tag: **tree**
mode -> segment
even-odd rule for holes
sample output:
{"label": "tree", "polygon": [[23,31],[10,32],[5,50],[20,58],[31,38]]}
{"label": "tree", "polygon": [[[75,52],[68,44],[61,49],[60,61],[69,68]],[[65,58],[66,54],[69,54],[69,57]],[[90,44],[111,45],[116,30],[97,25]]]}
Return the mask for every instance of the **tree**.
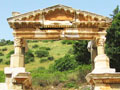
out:
{"label": "tree", "polygon": [[118,5],[117,7],[113,12],[113,16],[114,16],[111,27],[109,28],[107,32],[107,36],[105,37],[107,37],[106,44],[106,52],[110,59],[110,65],[112,68],[116,68],[116,71],[120,71],[120,64],[119,66],[120,62],[120,13]]}
{"label": "tree", "polygon": [[25,64],[32,62],[34,62],[34,55],[30,49],[29,51],[25,53]]}
{"label": "tree", "polygon": [[87,49],[87,47],[88,41],[79,41],[75,42],[75,44],[73,46],[74,51],[73,49],[75,57],[75,58],[78,63],[81,64],[90,64],[90,54]]}
{"label": "tree", "polygon": [[109,15],[113,17],[113,18],[120,12],[119,7],[119,5],[117,5],[117,7],[113,10],[113,14],[111,14]]}

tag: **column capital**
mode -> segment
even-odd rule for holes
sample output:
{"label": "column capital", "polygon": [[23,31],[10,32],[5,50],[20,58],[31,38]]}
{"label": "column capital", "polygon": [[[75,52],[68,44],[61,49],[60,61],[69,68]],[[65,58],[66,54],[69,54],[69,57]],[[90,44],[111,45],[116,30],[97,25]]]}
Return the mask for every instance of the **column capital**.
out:
{"label": "column capital", "polygon": [[17,47],[21,47],[23,43],[23,39],[20,37],[15,37],[14,42],[14,46]]}
{"label": "column capital", "polygon": [[106,40],[106,37],[104,36],[100,36],[102,37],[97,37],[96,40],[96,45],[99,46],[103,46],[103,48]]}

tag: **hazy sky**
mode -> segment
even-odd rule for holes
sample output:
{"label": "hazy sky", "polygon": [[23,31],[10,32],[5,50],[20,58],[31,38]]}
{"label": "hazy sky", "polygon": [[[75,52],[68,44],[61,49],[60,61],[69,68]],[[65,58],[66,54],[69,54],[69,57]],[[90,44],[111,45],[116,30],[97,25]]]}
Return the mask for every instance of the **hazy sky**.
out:
{"label": "hazy sky", "polygon": [[34,11],[35,10],[44,8],[58,4],[61,4],[66,5],[72,7],[76,9],[79,9],[87,11],[96,13],[104,16],[108,16],[109,18],[109,14],[111,14],[114,9],[115,9],[117,5],[120,5],[120,0],[1,0],[0,3],[0,39],[4,39],[3,38],[8,40],[10,40],[8,39],[13,40],[12,30],[9,26],[6,19],[9,17],[11,17],[11,13],[14,11],[20,12],[21,13],[25,13],[30,11]]}

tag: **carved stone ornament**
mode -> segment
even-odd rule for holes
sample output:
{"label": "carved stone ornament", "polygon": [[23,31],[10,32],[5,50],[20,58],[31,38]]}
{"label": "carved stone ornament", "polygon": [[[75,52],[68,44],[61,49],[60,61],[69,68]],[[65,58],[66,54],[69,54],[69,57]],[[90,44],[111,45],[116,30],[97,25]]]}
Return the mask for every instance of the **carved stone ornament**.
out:
{"label": "carved stone ornament", "polygon": [[105,37],[99,37],[101,38],[97,38],[97,46],[104,46],[106,39]]}
{"label": "carved stone ornament", "polygon": [[14,46],[17,47],[21,47],[23,42],[22,43],[22,38],[16,37],[14,40]]}

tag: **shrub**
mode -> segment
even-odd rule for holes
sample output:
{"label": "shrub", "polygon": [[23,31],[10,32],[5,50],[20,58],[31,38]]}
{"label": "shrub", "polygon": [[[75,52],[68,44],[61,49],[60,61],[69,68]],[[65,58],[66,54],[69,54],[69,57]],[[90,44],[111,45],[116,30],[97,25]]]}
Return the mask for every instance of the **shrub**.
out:
{"label": "shrub", "polygon": [[35,51],[36,56],[39,57],[47,57],[49,54],[50,53],[46,50],[39,50]]}
{"label": "shrub", "polygon": [[5,82],[5,75],[3,71],[0,71],[0,82]]}
{"label": "shrub", "polygon": [[1,50],[3,51],[7,51],[7,48],[6,47]]}
{"label": "shrub", "polygon": [[25,64],[29,63],[34,61],[34,53],[33,55],[32,51],[29,50],[29,51],[25,53]]}
{"label": "shrub", "polygon": [[48,59],[49,60],[51,61],[55,59],[54,58],[53,56],[49,56]]}
{"label": "shrub", "polygon": [[67,45],[71,44],[74,44],[76,42],[73,40],[62,40],[61,43],[64,44],[69,44]]}
{"label": "shrub", "polygon": [[32,80],[34,85],[39,85],[44,87],[50,85],[54,85],[55,86],[64,81],[68,79],[66,76],[66,74],[62,72],[56,71],[57,72],[53,71],[55,72],[50,72],[50,71],[42,67],[41,67],[37,69],[33,69],[31,72],[32,78],[33,76]]}
{"label": "shrub", "polygon": [[48,61],[48,59],[44,59],[44,58],[40,60],[40,63],[44,63],[44,62]]}
{"label": "shrub", "polygon": [[2,57],[1,59],[0,57],[0,64],[3,60]]}
{"label": "shrub", "polygon": [[77,41],[76,42],[73,46],[73,51],[75,56],[75,60],[80,64],[90,64],[90,53],[88,51],[87,47],[88,41],[79,41],[81,40]]}
{"label": "shrub", "polygon": [[72,48],[70,49],[69,49],[68,53],[71,54],[75,54],[73,52],[73,48]]}
{"label": "shrub", "polygon": [[36,44],[32,46],[32,48],[36,48],[40,47]]}
{"label": "shrub", "polygon": [[77,75],[78,79],[78,81],[83,83],[86,82],[85,76],[89,73],[91,72],[91,65],[80,65],[75,69],[78,71],[79,71]]}
{"label": "shrub", "polygon": [[66,55],[64,57],[57,60],[56,60],[54,65],[53,66],[54,69],[60,71],[64,71],[71,70],[75,69],[78,65],[78,64],[75,59],[74,56]]}
{"label": "shrub", "polygon": [[50,41],[48,40],[42,40],[42,42],[47,43]]}
{"label": "shrub", "polygon": [[6,56],[6,58],[10,58],[11,55],[14,54],[14,50],[11,50]]}
{"label": "shrub", "polygon": [[38,49],[43,50],[50,50],[50,48],[48,47],[41,47]]}
{"label": "shrub", "polygon": [[7,60],[5,63],[5,64],[10,65],[10,60]]}
{"label": "shrub", "polygon": [[5,55],[1,52],[0,51],[0,56],[4,56]]}
{"label": "shrub", "polygon": [[12,45],[14,42],[9,40],[1,39],[0,42],[0,46],[8,45]]}
{"label": "shrub", "polygon": [[69,82],[65,84],[64,87],[70,88],[74,88],[72,87],[77,88],[78,88],[77,84],[74,82]]}

